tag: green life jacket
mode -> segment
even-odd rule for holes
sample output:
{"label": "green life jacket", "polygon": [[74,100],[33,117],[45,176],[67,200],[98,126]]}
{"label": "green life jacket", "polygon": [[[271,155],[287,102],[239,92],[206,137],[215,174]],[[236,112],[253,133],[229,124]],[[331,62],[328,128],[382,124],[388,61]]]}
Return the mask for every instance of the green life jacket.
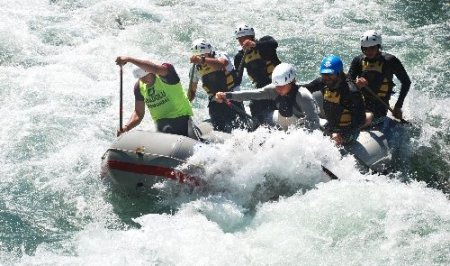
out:
{"label": "green life jacket", "polygon": [[150,112],[151,116],[154,121],[165,118],[175,118],[183,116],[192,116],[193,113],[191,105],[179,81],[177,84],[171,85],[163,82],[159,76],[155,75],[154,85],[150,86],[140,80],[139,83],[139,88],[142,95],[144,97],[144,101]]}

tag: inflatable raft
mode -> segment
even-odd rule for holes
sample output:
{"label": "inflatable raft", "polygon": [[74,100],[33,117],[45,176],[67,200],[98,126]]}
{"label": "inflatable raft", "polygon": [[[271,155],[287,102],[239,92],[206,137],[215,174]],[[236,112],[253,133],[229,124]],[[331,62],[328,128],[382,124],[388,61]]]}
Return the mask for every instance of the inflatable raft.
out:
{"label": "inflatable raft", "polygon": [[[390,164],[391,158],[388,141],[384,134],[378,130],[369,130],[367,131],[361,131],[361,132],[356,142],[350,145],[344,146],[345,152],[352,154],[364,166],[378,172],[385,172]],[[278,114],[278,111],[275,111],[273,116],[274,122],[286,131],[290,125],[302,125],[303,123],[302,119],[291,117],[283,117]],[[391,126],[395,126],[396,122],[391,120]],[[327,121],[322,119],[320,120],[322,125]]]}
{"label": "inflatable raft", "polygon": [[[193,154],[195,145],[214,142],[215,143],[223,142],[227,138],[231,137],[230,134],[214,131],[210,123],[204,122],[195,128],[195,133],[192,138],[178,135],[156,132],[138,130],[134,130],[121,135],[111,146],[102,157],[102,169],[101,174],[102,178],[107,179],[113,183],[116,187],[126,191],[133,191],[145,189],[150,189],[156,184],[166,180],[172,180],[193,186],[198,186],[202,184],[202,180],[198,178],[179,171],[177,167],[185,163],[189,157]],[[190,166],[187,168],[198,168],[198,166]]]}
{"label": "inflatable raft", "polygon": [[147,131],[134,130],[120,136],[105,153],[102,158],[102,176],[109,179],[113,184],[122,189],[128,191],[144,188],[152,188],[153,185],[168,179],[196,186],[200,185],[200,180],[194,177],[176,170],[177,167],[185,162],[193,153],[193,148],[198,142],[194,139],[183,136]]}
{"label": "inflatable raft", "polygon": [[[116,187],[129,192],[145,189],[150,189],[156,184],[166,180],[171,180],[192,186],[199,186],[203,183],[201,179],[176,169],[181,165],[193,154],[196,145],[212,142],[220,142],[232,135],[213,131],[209,123],[204,123],[198,129],[197,134],[201,134],[201,141],[184,136],[148,131],[134,130],[120,136],[105,153],[102,159],[102,176],[111,181]],[[345,147],[347,151],[354,155],[363,165],[380,172],[385,170],[391,159],[387,140],[380,131],[363,131],[357,141],[352,145]],[[187,168],[193,168],[193,173],[199,166],[192,165]],[[331,177],[320,180],[324,182],[331,181]]]}

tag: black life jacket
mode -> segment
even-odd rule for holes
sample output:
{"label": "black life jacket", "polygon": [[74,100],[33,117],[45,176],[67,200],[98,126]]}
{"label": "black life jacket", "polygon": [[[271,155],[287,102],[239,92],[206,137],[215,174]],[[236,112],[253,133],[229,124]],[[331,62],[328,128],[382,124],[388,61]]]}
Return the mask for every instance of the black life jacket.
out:
{"label": "black life jacket", "polygon": [[324,99],[323,106],[326,117],[330,127],[334,131],[349,129],[351,127],[352,119],[352,114],[350,111],[350,106],[351,102],[344,101],[341,97],[341,92],[345,90],[347,91],[358,90],[354,84],[347,79],[339,84],[339,88],[335,89],[329,89],[326,85],[323,91],[323,97]]}
{"label": "black life jacket", "polygon": [[297,94],[299,93],[299,89],[298,85],[295,84],[291,90],[288,94],[284,96],[280,96],[280,95],[275,98],[275,102],[278,109],[279,113],[280,114],[285,117],[290,117],[294,115],[294,108],[298,110],[301,114],[303,112],[302,111],[300,107],[296,101]]}
{"label": "black life jacket", "polygon": [[[388,102],[392,91],[393,85],[392,80],[389,80],[386,74],[385,67],[386,60],[382,54],[375,60],[369,60],[363,56],[360,61],[361,67],[361,76],[368,80],[370,89],[373,91],[386,102]],[[363,94],[365,98],[374,98],[371,94],[363,90]]]}
{"label": "black life jacket", "polygon": [[247,69],[247,72],[253,83],[259,88],[271,83],[271,76],[274,69],[277,64],[271,60],[264,59],[261,55],[258,49],[255,48],[243,56],[245,56],[244,62]]}
{"label": "black life jacket", "polygon": [[224,70],[214,70],[211,66],[205,65],[196,65],[198,72],[201,77],[204,90],[210,95],[214,95],[218,92],[231,92],[236,85],[237,76],[235,68],[230,72],[226,74]]}

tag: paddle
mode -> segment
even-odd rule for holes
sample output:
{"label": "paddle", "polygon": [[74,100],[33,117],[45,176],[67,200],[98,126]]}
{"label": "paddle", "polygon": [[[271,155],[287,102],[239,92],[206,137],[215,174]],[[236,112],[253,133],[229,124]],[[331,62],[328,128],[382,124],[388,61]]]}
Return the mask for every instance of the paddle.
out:
{"label": "paddle", "polygon": [[247,51],[244,50],[243,55],[237,70],[237,80],[241,80],[242,78],[244,65],[245,59],[246,54],[247,56]]}
{"label": "paddle", "polygon": [[[206,140],[201,137],[201,132],[200,134],[199,130],[196,125],[192,122],[191,125],[192,130],[194,134],[197,139],[198,140],[203,142],[207,142]],[[189,87],[188,92],[191,92],[193,81],[195,68],[195,64],[193,62],[191,69],[190,68],[189,79]]]}
{"label": "paddle", "polygon": [[120,65],[120,99],[119,116],[119,126],[121,132],[123,129],[123,72],[122,65]]}
{"label": "paddle", "polygon": [[[371,89],[367,86],[364,86],[366,87],[362,87],[367,91],[376,99],[381,103],[393,114],[394,114],[394,110],[388,104],[382,100],[380,96],[379,96]],[[400,121],[405,124],[411,124],[410,122],[402,118]]]}
{"label": "paddle", "polygon": [[250,131],[252,131],[256,129],[255,127],[255,123],[252,116],[249,115],[244,109],[239,106],[238,106],[228,99],[224,101],[225,104],[238,114],[245,117],[246,119],[250,124]]}
{"label": "paddle", "polygon": [[193,62],[189,75],[189,87],[188,91],[190,92],[192,88],[193,81],[195,68],[195,64]]}
{"label": "paddle", "polygon": [[321,167],[324,173],[328,175],[332,180],[338,180],[339,178],[331,171],[323,165],[321,163]]}
{"label": "paddle", "polygon": [[[230,100],[226,100],[225,102],[227,105],[229,107],[237,113],[245,117],[251,123],[252,131],[254,130],[254,126],[255,124],[252,117],[248,114],[241,107],[237,106],[232,102]],[[239,80],[241,81],[243,73],[244,64],[245,60],[245,56],[246,56],[248,52],[244,50],[242,58],[240,61],[237,71],[237,80]]]}
{"label": "paddle", "polygon": [[244,116],[248,119],[252,120],[253,118],[243,109],[239,106],[235,105],[233,102],[228,99],[224,101],[227,105],[229,107],[235,111],[236,112]]}

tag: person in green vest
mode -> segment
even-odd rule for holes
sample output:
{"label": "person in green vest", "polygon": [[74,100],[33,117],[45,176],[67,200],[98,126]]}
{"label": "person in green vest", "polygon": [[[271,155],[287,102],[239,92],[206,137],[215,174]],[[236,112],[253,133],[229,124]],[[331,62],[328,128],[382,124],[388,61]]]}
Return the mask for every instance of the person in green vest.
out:
{"label": "person in green vest", "polygon": [[117,65],[122,66],[129,62],[137,66],[139,68],[134,70],[134,76],[139,79],[135,84],[134,88],[135,102],[135,108],[129,120],[122,129],[118,129],[117,134],[118,136],[130,130],[140,124],[145,114],[145,106],[147,106],[159,132],[182,135],[186,136],[190,135],[191,117],[193,113],[191,105],[181,85],[179,76],[172,65],[167,63],[157,64],[147,60],[143,60],[125,56],[119,56],[116,60]]}

